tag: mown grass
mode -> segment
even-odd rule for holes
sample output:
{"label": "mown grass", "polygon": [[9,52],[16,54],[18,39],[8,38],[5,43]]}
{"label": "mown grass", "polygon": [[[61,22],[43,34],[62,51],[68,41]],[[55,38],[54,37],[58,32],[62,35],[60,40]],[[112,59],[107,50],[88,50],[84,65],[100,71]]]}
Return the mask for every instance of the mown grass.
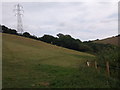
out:
{"label": "mown grass", "polygon": [[[84,53],[56,46],[52,45],[39,41],[33,40],[31,39],[18,36],[6,34],[3,34],[3,82],[3,88],[39,88],[43,87],[48,88],[46,87],[53,88],[53,87],[60,88],[66,87],[73,88],[84,88],[89,87],[94,88],[99,87],[97,88],[106,87],[116,87],[116,83],[117,82],[112,79],[108,78],[104,75],[99,73],[95,70],[91,68],[87,68],[87,67],[83,65],[85,64],[86,60],[93,60],[95,56],[87,53]],[[112,84],[109,82],[113,82]]]}
{"label": "mown grass", "polygon": [[4,60],[9,62],[22,64],[27,63],[27,64],[32,63],[32,64],[37,63],[47,64],[52,65],[56,65],[66,67],[76,67],[81,63],[82,63],[86,60],[92,58],[94,58],[94,56],[90,54],[80,52],[72,50],[71,50],[64,48],[52,45],[39,41],[34,40],[27,38],[17,36],[13,35],[4,34],[3,37],[3,62]]}

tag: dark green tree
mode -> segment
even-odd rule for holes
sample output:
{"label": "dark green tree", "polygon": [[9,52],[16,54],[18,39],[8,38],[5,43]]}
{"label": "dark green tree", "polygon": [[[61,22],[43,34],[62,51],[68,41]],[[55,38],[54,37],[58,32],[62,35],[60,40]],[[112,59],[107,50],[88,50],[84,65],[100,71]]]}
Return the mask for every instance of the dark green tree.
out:
{"label": "dark green tree", "polygon": [[23,35],[25,37],[30,37],[30,34],[28,32],[24,32]]}

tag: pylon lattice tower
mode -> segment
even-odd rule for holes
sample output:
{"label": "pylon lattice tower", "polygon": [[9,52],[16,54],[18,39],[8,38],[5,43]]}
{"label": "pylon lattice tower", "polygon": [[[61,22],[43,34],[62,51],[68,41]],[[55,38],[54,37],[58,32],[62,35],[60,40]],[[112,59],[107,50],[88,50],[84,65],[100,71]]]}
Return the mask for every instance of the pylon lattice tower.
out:
{"label": "pylon lattice tower", "polygon": [[18,4],[16,6],[15,4],[15,9],[14,10],[16,14],[15,14],[17,17],[17,32],[22,34],[23,32],[23,28],[22,19],[23,13],[22,15],[23,9],[22,5]]}

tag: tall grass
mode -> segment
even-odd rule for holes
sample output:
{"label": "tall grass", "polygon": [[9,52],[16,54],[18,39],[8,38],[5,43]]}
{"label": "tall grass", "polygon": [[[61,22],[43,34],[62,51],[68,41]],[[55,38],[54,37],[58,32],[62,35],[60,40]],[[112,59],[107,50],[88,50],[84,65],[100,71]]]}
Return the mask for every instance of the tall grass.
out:
{"label": "tall grass", "polygon": [[119,78],[120,68],[120,63],[119,62],[120,58],[120,54],[119,56],[120,52],[120,48],[115,46],[112,48],[107,48],[98,53],[97,58],[98,65],[101,67],[101,72],[105,72],[106,74],[106,62],[108,61],[109,62],[110,72],[110,77],[117,81],[118,84],[120,84]]}

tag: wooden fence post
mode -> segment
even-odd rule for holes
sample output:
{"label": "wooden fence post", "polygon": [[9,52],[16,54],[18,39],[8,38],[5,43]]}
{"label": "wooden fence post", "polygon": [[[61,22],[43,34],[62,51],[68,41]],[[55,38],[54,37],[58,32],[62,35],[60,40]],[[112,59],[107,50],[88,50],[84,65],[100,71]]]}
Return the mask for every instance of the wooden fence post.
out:
{"label": "wooden fence post", "polygon": [[109,65],[109,61],[106,61],[106,65],[107,75],[110,76],[110,72]]}
{"label": "wooden fence post", "polygon": [[97,69],[98,68],[97,65],[97,61],[95,61],[95,68]]}

